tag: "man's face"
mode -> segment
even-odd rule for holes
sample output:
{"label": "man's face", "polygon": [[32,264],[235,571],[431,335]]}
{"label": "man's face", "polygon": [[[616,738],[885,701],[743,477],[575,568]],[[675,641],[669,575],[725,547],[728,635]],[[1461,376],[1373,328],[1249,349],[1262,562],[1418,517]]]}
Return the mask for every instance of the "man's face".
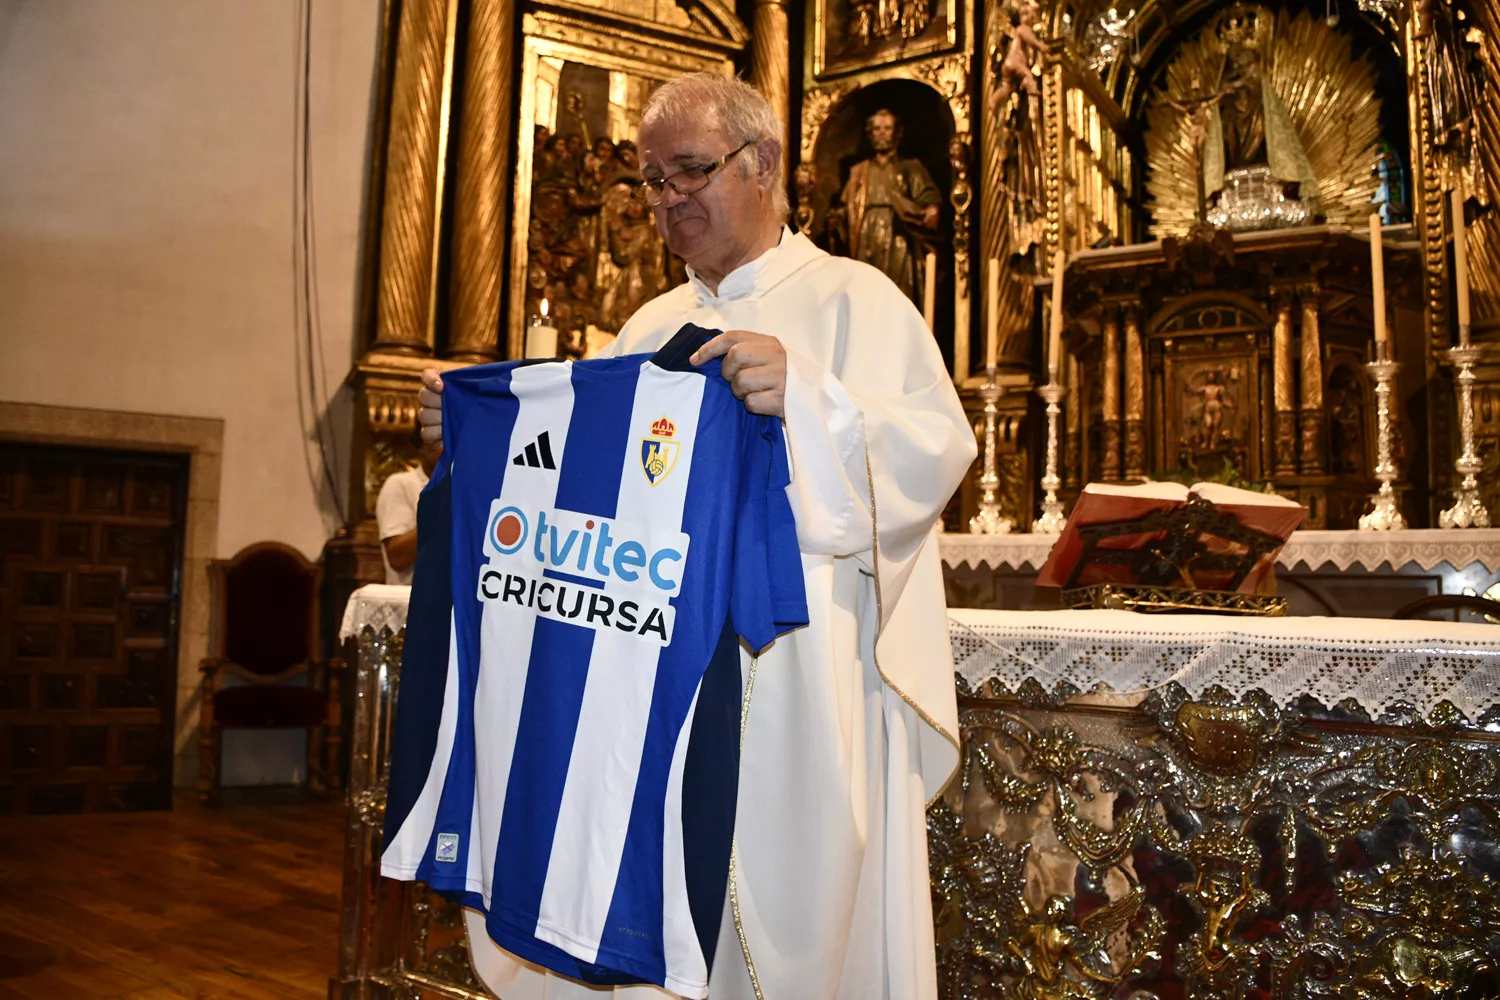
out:
{"label": "man's face", "polygon": [[574,134],[570,134],[566,140],[566,146],[567,152],[571,155],[577,155],[583,150],[583,141],[580,135]]}
{"label": "man's face", "polygon": [[[678,194],[668,183],[659,204],[653,207],[656,224],[669,248],[691,264],[696,260],[712,259],[727,246],[742,246],[753,241],[760,225],[761,194],[756,176],[744,177],[738,156],[711,174],[707,186],[689,195]],[[689,166],[707,166],[734,149],[715,128],[696,123],[691,125],[662,124],[640,135],[641,170],[646,177],[668,177]]]}
{"label": "man's face", "polygon": [[886,152],[895,149],[896,122],[894,116],[882,113],[877,113],[868,121],[868,132],[871,143],[876,152]]}
{"label": "man's face", "polygon": [[594,153],[601,161],[609,159],[613,153],[613,145],[612,141],[606,138],[601,138],[595,142]]}

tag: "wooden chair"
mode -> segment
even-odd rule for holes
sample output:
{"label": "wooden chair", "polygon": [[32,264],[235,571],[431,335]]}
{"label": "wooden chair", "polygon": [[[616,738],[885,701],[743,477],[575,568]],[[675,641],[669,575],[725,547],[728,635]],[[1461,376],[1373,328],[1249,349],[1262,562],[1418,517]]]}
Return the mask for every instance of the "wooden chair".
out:
{"label": "wooden chair", "polygon": [[[319,654],[319,600],[322,578],[321,565],[307,561],[295,548],[276,542],[261,542],[247,547],[228,560],[213,560],[209,566],[212,607],[210,654],[201,665],[204,683],[200,714],[200,801],[215,806],[219,804],[223,729],[307,728],[308,732],[308,786],[321,795],[338,788],[340,728],[339,661],[325,662]],[[229,674],[243,683],[224,684]]]}

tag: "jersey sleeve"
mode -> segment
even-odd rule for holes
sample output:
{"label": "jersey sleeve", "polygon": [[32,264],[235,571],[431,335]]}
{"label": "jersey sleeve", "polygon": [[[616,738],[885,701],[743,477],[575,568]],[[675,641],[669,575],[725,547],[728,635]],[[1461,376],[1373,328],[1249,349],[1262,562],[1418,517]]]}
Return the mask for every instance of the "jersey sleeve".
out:
{"label": "jersey sleeve", "polygon": [[735,630],[755,653],[789,631],[809,624],[804,580],[793,512],[785,490],[791,481],[786,446],[779,419],[747,414],[743,420],[740,489],[737,510],[731,612]]}

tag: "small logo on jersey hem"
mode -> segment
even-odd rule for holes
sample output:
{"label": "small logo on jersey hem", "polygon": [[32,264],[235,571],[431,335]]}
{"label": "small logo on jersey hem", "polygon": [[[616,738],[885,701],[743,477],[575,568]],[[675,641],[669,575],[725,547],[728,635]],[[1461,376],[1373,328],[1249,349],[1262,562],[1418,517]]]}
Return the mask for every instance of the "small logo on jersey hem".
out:
{"label": "small logo on jersey hem", "polygon": [[436,838],[435,861],[452,863],[457,861],[460,839],[460,835],[452,833],[439,833]]}
{"label": "small logo on jersey hem", "polygon": [[658,485],[674,468],[681,450],[680,442],[674,440],[676,425],[664,414],[651,425],[650,434],[641,440],[641,464],[645,475],[652,486]]}

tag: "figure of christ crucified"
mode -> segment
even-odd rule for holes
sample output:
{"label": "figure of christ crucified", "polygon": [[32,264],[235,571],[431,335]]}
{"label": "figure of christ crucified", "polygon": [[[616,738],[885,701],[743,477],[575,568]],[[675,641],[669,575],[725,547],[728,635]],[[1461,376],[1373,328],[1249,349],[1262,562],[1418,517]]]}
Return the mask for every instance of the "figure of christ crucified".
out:
{"label": "figure of christ crucified", "polygon": [[1194,172],[1196,189],[1195,218],[1199,224],[1206,221],[1206,198],[1203,149],[1208,135],[1211,109],[1236,88],[1233,84],[1211,93],[1204,93],[1200,75],[1195,70],[1191,76],[1191,93],[1180,102],[1167,97],[1167,105],[1187,117],[1189,124],[1189,136],[1195,156]]}

